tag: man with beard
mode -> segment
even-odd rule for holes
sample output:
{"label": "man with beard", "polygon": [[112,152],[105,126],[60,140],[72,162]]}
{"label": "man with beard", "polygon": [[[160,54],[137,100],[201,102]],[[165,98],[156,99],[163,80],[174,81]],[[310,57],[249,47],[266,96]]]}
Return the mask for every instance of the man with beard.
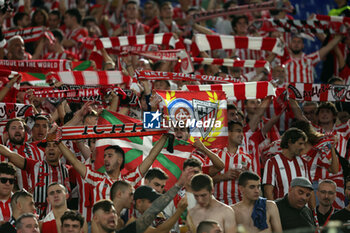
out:
{"label": "man with beard", "polygon": [[337,34],[327,45],[323,47],[319,50],[313,53],[306,55],[303,51],[304,47],[304,43],[303,39],[298,35],[294,35],[292,38],[289,49],[290,49],[289,53],[290,59],[285,62],[287,73],[287,83],[314,83],[314,66],[324,58],[341,40],[342,36]]}
{"label": "man with beard", "polygon": [[[26,126],[23,120],[19,118],[13,118],[15,119],[10,119],[7,123],[5,127],[5,131],[3,137],[3,144],[5,145],[12,151],[19,154],[21,157],[35,160],[42,161],[44,157],[44,152],[36,146],[25,142],[26,132]],[[31,190],[28,184],[28,177],[26,172],[21,170],[22,169],[17,169],[17,183],[19,188],[22,189]],[[0,161],[7,161],[7,157],[2,154],[0,156]]]}
{"label": "man with beard", "polygon": [[47,190],[50,183],[57,182],[63,185],[69,189],[70,187],[69,181],[68,170],[67,166],[63,164],[59,160],[62,154],[56,142],[48,141],[49,142],[43,143],[43,147],[45,147],[45,160],[41,161],[26,158],[2,145],[0,145],[0,154],[8,158],[10,162],[20,169],[27,173],[30,178],[31,183],[34,190],[33,195],[39,216],[42,217],[48,212],[50,211],[47,204]]}

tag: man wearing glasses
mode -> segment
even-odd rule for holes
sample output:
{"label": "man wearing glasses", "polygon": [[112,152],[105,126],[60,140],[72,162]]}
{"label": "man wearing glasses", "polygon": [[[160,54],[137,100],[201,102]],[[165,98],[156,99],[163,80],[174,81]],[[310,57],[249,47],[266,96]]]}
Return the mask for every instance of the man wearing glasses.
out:
{"label": "man wearing glasses", "polygon": [[14,186],[15,177],[16,171],[14,167],[7,163],[0,163],[0,225],[5,222],[9,221],[9,220],[11,216],[11,207],[10,207],[12,191]]}
{"label": "man wearing glasses", "polygon": [[332,214],[335,213],[336,209],[332,206],[334,201],[335,201],[336,195],[336,190],[337,186],[335,182],[332,180],[327,179],[320,182],[316,193],[319,204],[316,208],[318,221],[320,226],[322,226],[327,225],[328,221],[329,221]]}

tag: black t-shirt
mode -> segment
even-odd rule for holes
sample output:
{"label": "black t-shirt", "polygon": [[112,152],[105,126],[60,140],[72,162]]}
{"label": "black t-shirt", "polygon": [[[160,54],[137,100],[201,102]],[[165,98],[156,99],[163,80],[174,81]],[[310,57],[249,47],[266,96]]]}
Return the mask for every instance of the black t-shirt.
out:
{"label": "black t-shirt", "polygon": [[344,209],[341,210],[335,213],[331,216],[331,220],[338,220],[343,222],[344,223],[350,223],[350,211],[344,208]]}
{"label": "black t-shirt", "polygon": [[284,198],[276,200],[276,203],[279,210],[282,227],[283,230],[293,229],[300,228],[311,228],[315,227],[315,225],[312,211],[307,207],[305,205],[302,209],[298,209],[291,207],[288,201],[288,196],[287,194]]}
{"label": "black t-shirt", "polygon": [[117,230],[116,233],[136,233],[136,221],[135,221],[131,223],[126,226],[120,230]]}
{"label": "black t-shirt", "polygon": [[337,212],[335,211],[339,211],[339,210],[331,208],[330,209],[325,215],[324,215],[318,211],[318,205],[316,209],[317,213],[317,218],[320,226],[323,226],[327,220],[327,219],[331,217],[330,215],[333,213]]}
{"label": "black t-shirt", "polygon": [[0,226],[0,232],[3,233],[1,232],[8,233],[17,233],[16,229],[8,222],[5,223]]}

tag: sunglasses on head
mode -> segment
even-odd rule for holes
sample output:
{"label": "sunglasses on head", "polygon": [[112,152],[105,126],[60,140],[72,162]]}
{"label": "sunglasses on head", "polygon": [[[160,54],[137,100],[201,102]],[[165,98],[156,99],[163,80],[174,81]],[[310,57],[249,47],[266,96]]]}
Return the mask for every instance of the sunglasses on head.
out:
{"label": "sunglasses on head", "polygon": [[0,182],[4,184],[5,184],[9,181],[10,184],[14,184],[15,179],[13,178],[8,178],[2,177],[1,179],[0,177]]}

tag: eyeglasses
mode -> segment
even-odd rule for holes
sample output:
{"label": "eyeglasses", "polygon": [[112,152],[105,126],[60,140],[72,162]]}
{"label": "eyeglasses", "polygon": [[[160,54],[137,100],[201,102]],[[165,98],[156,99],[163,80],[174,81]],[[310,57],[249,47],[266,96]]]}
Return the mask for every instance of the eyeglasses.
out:
{"label": "eyeglasses", "polygon": [[9,182],[11,185],[14,184],[15,179],[13,178],[9,178],[1,177],[0,179],[1,183],[6,184],[9,180]]}

